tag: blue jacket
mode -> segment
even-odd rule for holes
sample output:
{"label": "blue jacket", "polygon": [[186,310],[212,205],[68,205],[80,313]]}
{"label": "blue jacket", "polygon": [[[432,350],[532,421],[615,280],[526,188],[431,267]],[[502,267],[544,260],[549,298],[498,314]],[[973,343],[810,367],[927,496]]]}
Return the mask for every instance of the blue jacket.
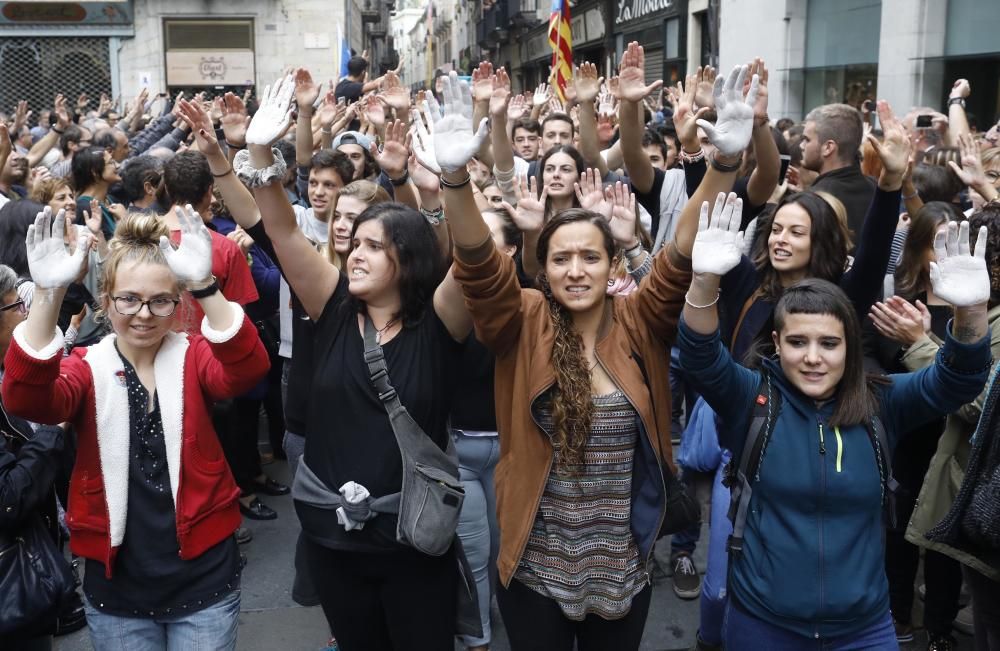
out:
{"label": "blue jacket", "polygon": [[[731,558],[730,593],[743,608],[759,619],[810,638],[850,635],[874,625],[886,616],[889,608],[887,579],[885,575],[880,472],[868,430],[863,425],[834,429],[827,426],[836,399],[818,407],[787,380],[777,359],[764,361],[782,397],[782,407],[755,480],[747,521],[742,555]],[[879,388],[880,414],[893,449],[899,436],[928,421],[944,416],[976,398],[986,382],[991,360],[988,337],[973,344],[960,344],[949,335],[934,364],[916,372],[889,376],[889,383]],[[720,444],[740,458],[762,373],[737,364],[722,344],[718,331],[709,337],[695,333],[681,320],[677,342],[682,367],[690,381],[720,417]]]}

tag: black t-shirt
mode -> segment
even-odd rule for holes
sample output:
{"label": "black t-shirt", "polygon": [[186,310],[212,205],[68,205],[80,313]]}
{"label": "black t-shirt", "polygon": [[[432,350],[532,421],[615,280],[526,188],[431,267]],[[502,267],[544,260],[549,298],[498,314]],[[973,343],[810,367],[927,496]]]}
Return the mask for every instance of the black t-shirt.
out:
{"label": "black t-shirt", "polygon": [[[335,98],[338,99],[344,97],[347,104],[360,100],[363,94],[364,85],[360,82],[355,81],[348,79],[344,79],[337,84],[335,91]],[[347,130],[357,131],[360,126],[360,121],[355,119],[347,126]]]}
{"label": "black t-shirt", "polygon": [[[398,445],[385,408],[371,382],[364,358],[364,342],[358,326],[357,312],[349,295],[347,278],[343,275],[315,326],[312,352],[313,370],[306,422],[305,464],[334,492],[350,480],[364,486],[374,498],[400,491],[402,483],[402,465]],[[398,393],[401,403],[421,428],[442,450],[446,447],[454,374],[461,360],[461,345],[454,340],[429,303],[418,323],[408,323],[398,335],[383,345],[390,381]],[[395,541],[396,517],[383,514],[366,523],[362,530],[345,531],[332,511],[316,509],[296,501],[296,507],[304,532],[317,543],[330,548],[357,551],[395,551],[403,548]]]}
{"label": "black t-shirt", "polygon": [[454,429],[466,429],[476,431],[497,431],[494,392],[494,379],[495,357],[485,346],[476,339],[474,334],[470,334],[463,346],[460,365],[456,370],[457,377],[454,390],[451,417],[451,424]]}
{"label": "black t-shirt", "polygon": [[130,432],[128,494],[128,505],[125,536],[116,556],[112,580],[105,578],[103,562],[87,559],[84,590],[90,602],[100,611],[120,615],[147,618],[161,616],[171,612],[196,612],[220,600],[239,585],[239,554],[235,538],[230,536],[192,560],[180,559],[176,527],[176,517],[166,459],[167,454],[158,399],[154,396],[154,410],[147,413],[148,393],[131,364],[122,356],[129,402]]}

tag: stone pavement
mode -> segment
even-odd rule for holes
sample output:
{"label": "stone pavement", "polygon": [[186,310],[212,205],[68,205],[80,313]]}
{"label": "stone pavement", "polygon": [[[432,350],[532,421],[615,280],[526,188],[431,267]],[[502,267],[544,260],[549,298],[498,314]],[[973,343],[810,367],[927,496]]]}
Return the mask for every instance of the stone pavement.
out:
{"label": "stone pavement", "polygon": [[[249,557],[242,584],[242,600],[237,649],[243,651],[318,651],[327,641],[326,621],[319,607],[305,608],[293,603],[290,594],[293,572],[294,544],[300,528],[289,496],[276,498],[264,496],[263,500],[280,514],[278,520],[261,522],[246,521],[254,533],[254,540],[240,549]],[[659,567],[654,573],[654,589],[651,607],[641,647],[642,651],[668,651],[689,649],[693,646],[698,625],[698,601],[680,601],[673,592],[671,581],[662,570],[669,572],[669,540],[663,539],[657,547],[655,555]],[[93,651],[86,629],[56,640],[55,651]],[[491,650],[510,651],[499,614],[494,607],[494,638]],[[277,461],[265,467],[265,473],[282,482],[289,480],[286,462]],[[700,573],[705,570],[705,547],[701,544],[694,558]],[[969,637],[957,634],[960,651],[971,651],[972,643]],[[905,645],[904,651],[924,649],[926,643],[921,631],[917,637],[919,644]],[[420,646],[415,643],[412,648],[418,651]],[[708,541],[704,532],[702,540]]]}

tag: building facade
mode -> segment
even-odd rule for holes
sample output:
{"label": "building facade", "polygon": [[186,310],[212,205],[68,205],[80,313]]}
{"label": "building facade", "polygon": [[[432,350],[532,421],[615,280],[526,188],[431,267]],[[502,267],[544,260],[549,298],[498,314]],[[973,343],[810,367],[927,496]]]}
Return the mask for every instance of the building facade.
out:
{"label": "building facade", "polygon": [[274,81],[287,67],[308,67],[318,81],[337,77],[338,25],[351,49],[359,53],[367,48],[374,75],[395,66],[397,59],[389,24],[395,0],[349,0],[333,3],[323,0],[248,0],[224,3],[213,0],[110,0],[103,2],[0,2],[0,106],[10,106],[12,99],[27,97],[34,106],[50,105],[55,92],[135,96],[143,86],[157,92],[205,91],[212,95],[228,90],[241,91],[248,86],[262,87]]}
{"label": "building facade", "polygon": [[770,69],[769,98],[771,118],[790,117],[797,119],[816,106],[832,102],[846,102],[856,106],[867,99],[887,99],[900,114],[920,105],[942,110],[952,81],[962,76],[969,79],[973,89],[967,108],[985,130],[1000,114],[1000,39],[1000,15],[995,2],[983,0],[728,0],[720,0],[720,58],[724,69],[762,55]]}

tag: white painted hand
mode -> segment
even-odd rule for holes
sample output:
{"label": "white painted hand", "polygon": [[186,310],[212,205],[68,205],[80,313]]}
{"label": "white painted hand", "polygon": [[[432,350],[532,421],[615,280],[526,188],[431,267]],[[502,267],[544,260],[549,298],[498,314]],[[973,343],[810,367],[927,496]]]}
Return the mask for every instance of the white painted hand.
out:
{"label": "white painted hand", "polygon": [[32,279],[38,288],[51,289],[67,287],[80,276],[87,262],[86,253],[90,245],[90,234],[84,229],[80,229],[76,248],[71,254],[67,249],[64,239],[66,228],[66,210],[60,210],[53,220],[50,207],[46,207],[42,212],[38,213],[33,224],[28,227],[25,241],[29,268]]}
{"label": "white painted hand", "polygon": [[[481,121],[475,134],[472,129],[473,103],[471,92],[467,83],[458,79],[454,70],[450,75],[442,79],[442,93],[444,101],[444,113],[440,117],[432,111],[433,121],[431,134],[438,172],[454,172],[462,169],[475,154],[488,134],[489,124],[487,117]],[[423,137],[418,124],[418,136]],[[426,140],[422,144],[426,146]]]}
{"label": "white painted hand", "polygon": [[747,73],[747,65],[735,67],[729,77],[719,76],[715,79],[713,94],[718,119],[714,125],[703,119],[697,120],[697,124],[705,131],[711,141],[722,154],[730,156],[740,154],[747,146],[752,135],[754,108],[757,98],[759,83],[757,75],[753,76],[746,98],[741,95]]}
{"label": "white painted hand", "polygon": [[420,111],[411,110],[411,126],[410,133],[412,150],[418,161],[423,167],[437,175],[441,175],[441,169],[438,164],[435,150],[433,134],[435,121],[440,119],[440,107],[432,92],[425,90],[425,98],[420,104]]}
{"label": "white painted hand", "polygon": [[274,85],[265,87],[258,109],[251,121],[246,133],[246,143],[251,144],[269,146],[278,140],[286,132],[292,116],[292,101],[295,89],[295,83],[292,75],[286,75],[276,80]]}
{"label": "white painted hand", "polygon": [[699,229],[695,239],[692,251],[692,271],[697,274],[712,274],[721,277],[739,264],[743,253],[744,234],[739,231],[742,213],[742,202],[735,193],[725,194],[719,193],[709,220],[709,205],[707,201],[702,204],[699,221]]}
{"label": "white painted hand", "polygon": [[184,210],[178,207],[175,212],[180,223],[181,237],[179,245],[174,248],[167,236],[161,236],[159,244],[168,265],[179,281],[191,283],[202,283],[210,280],[212,275],[212,253],[211,236],[200,216],[193,209],[189,203]]}
{"label": "white painted hand", "polygon": [[987,231],[985,226],[980,228],[974,252],[970,255],[969,240],[969,221],[963,221],[959,227],[953,222],[948,225],[947,233],[938,231],[934,243],[936,262],[930,262],[930,278],[935,295],[956,307],[967,307],[987,303],[990,297],[990,279],[985,262]]}

